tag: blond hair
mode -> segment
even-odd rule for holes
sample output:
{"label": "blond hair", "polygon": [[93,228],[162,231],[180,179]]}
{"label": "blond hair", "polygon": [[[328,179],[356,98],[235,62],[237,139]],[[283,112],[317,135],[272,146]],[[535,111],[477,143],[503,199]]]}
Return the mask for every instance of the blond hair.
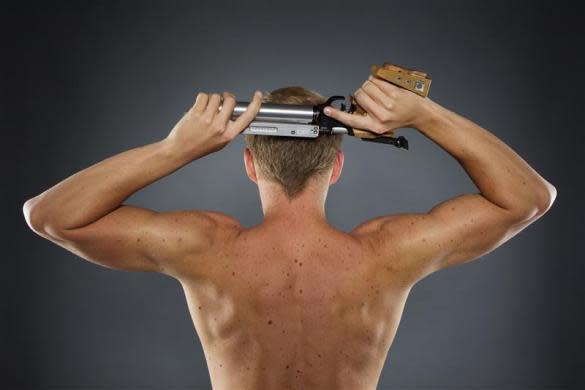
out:
{"label": "blond hair", "polygon": [[[340,148],[342,135],[320,135],[314,139],[308,139],[292,137],[281,137],[262,135],[254,135],[246,134],[245,138],[247,146],[250,150],[262,177],[280,184],[288,198],[291,199],[298,195],[306,186],[309,179],[316,175],[320,175],[328,171],[334,164],[337,152]],[[263,96],[263,103],[298,104],[316,105],[325,102],[326,98],[316,92],[300,86],[290,86],[277,89]]]}

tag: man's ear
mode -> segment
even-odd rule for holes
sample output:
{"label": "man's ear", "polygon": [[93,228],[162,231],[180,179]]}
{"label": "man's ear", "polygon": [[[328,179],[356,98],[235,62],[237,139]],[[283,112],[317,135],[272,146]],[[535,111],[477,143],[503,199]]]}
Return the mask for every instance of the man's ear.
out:
{"label": "man's ear", "polygon": [[344,153],[340,150],[338,150],[337,153],[335,162],[333,168],[331,177],[329,182],[329,186],[337,182],[341,174],[344,162]]}
{"label": "man's ear", "polygon": [[244,161],[246,172],[251,181],[252,181],[257,184],[257,177],[253,159],[253,156],[249,148],[246,147],[244,151]]}

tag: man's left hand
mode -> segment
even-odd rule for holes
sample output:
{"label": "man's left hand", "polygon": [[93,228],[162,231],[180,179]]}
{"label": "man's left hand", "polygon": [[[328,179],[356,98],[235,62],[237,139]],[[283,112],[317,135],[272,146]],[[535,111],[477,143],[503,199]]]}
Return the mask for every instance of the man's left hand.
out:
{"label": "man's left hand", "polygon": [[[235,121],[231,119],[236,102],[235,96],[228,92],[223,92],[223,104],[221,100],[220,95],[216,93],[209,95],[202,92],[198,94],[194,104],[174,127],[164,142],[169,143],[174,151],[184,154],[186,158],[193,160],[222,149],[226,145],[245,129],[256,116],[260,108],[262,95],[260,91],[256,91],[252,100],[243,114],[238,117]],[[221,103],[221,110],[218,109]]]}

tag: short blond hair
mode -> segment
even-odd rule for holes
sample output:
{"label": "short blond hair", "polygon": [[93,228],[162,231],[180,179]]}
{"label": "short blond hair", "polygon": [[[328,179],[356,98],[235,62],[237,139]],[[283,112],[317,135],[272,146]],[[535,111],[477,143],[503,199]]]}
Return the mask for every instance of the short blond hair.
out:
{"label": "short blond hair", "polygon": [[[246,134],[245,138],[247,146],[250,150],[261,174],[266,179],[280,184],[288,198],[291,199],[298,195],[306,186],[310,177],[322,174],[329,170],[335,162],[337,151],[340,150],[342,135],[320,135],[315,139],[307,139],[292,137],[281,137],[262,135],[254,135]],[[277,89],[263,96],[263,103],[298,104],[316,105],[325,102],[326,98],[316,92],[300,86],[290,86]]]}

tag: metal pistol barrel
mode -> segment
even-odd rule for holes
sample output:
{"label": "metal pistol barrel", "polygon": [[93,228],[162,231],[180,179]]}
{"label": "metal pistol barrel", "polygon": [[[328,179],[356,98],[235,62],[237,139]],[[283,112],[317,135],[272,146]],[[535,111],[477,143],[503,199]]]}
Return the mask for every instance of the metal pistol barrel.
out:
{"label": "metal pistol barrel", "polygon": [[[308,105],[276,104],[277,103],[263,103],[254,121],[271,122],[297,123],[308,124],[312,122],[314,117],[314,111],[312,106]],[[244,113],[249,103],[247,102],[237,102],[232,115],[232,119],[234,120],[242,114]]]}

